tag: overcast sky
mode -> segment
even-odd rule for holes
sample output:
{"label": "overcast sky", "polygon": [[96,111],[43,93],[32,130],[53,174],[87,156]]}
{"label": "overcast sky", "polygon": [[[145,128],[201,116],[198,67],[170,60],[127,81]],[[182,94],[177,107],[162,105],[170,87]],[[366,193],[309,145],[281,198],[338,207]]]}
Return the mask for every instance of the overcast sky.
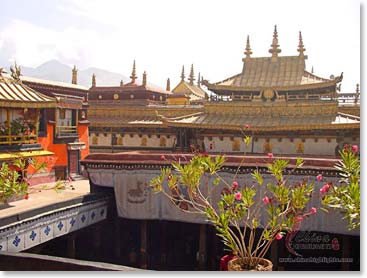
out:
{"label": "overcast sky", "polygon": [[15,60],[21,65],[35,67],[51,59],[56,59],[65,64],[72,65],[76,64],[78,68],[97,67],[130,76],[133,60],[136,59],[137,71],[140,80],[144,70],[147,71],[149,81],[164,87],[167,77],[171,78],[171,87],[177,85],[183,64],[188,76],[190,65],[194,64],[195,76],[200,71],[203,76],[211,82],[219,81],[241,72],[247,35],[249,35],[253,56],[259,57],[270,56],[269,50],[275,23],[278,27],[279,43],[282,51],[280,55],[290,56],[297,55],[298,32],[302,31],[303,39],[307,54],[306,69],[310,71],[313,66],[315,75],[327,78],[332,74],[336,76],[343,72],[342,92],[354,92],[356,83],[360,83],[360,1],[354,0],[293,0],[287,1],[264,0],[248,1],[230,0],[212,1],[196,0],[149,0],[120,1],[104,0],[61,0],[57,1],[25,0],[1,1],[0,18],[0,65],[6,65]]}

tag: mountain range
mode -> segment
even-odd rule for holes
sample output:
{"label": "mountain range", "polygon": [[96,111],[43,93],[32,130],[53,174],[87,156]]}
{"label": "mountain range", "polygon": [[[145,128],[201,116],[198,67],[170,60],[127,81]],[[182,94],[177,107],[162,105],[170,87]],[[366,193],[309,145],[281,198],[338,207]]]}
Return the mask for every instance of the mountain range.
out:
{"label": "mountain range", "polygon": [[[21,64],[21,74],[24,76],[28,76],[43,79],[71,83],[72,73],[72,67],[69,66],[62,63],[57,60],[51,60],[46,62],[35,68],[23,66]],[[128,83],[132,80],[124,75],[118,73],[112,72],[106,70],[93,67],[81,70],[78,70],[78,85],[84,86],[88,88],[91,87],[92,78],[93,72],[96,76],[96,80],[97,86],[119,86],[122,79],[124,83]],[[161,87],[154,84],[148,82],[148,84],[157,87]],[[9,67],[7,67],[7,71],[10,72]]]}

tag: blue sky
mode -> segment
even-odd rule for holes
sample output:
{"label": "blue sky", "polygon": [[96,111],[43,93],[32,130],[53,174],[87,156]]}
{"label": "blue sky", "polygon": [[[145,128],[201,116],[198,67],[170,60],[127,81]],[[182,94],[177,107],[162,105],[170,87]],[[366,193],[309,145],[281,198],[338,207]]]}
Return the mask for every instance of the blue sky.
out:
{"label": "blue sky", "polygon": [[25,0],[2,1],[0,13],[0,65],[7,65],[15,60],[21,65],[35,67],[53,58],[69,65],[76,64],[79,68],[98,67],[130,76],[132,61],[136,59],[138,75],[147,70],[149,80],[164,87],[166,78],[170,77],[172,86],[177,85],[183,64],[188,74],[189,67],[194,64],[196,74],[200,71],[203,76],[213,82],[220,81],[241,71],[243,54],[248,33],[254,57],[268,56],[274,25],[278,26],[279,42],[282,56],[297,55],[298,31],[302,31],[306,52],[309,58],[306,62],[307,70],[314,68],[314,73],[322,77],[344,73],[342,92],[352,92],[360,81],[360,2],[356,0],[323,1],[313,0],[306,1],[292,0],[275,1],[267,0],[248,1],[230,0],[197,1],[191,0],[174,1],[157,0],[153,1],[141,0],[130,1],[98,0],[61,0],[57,1]]}

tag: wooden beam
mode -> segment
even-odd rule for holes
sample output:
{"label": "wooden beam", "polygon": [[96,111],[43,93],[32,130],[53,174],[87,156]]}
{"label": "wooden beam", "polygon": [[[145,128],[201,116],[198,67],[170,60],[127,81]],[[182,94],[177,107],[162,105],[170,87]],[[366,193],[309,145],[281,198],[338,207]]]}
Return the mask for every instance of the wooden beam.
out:
{"label": "wooden beam", "polygon": [[145,269],[147,269],[147,220],[142,220],[140,224],[140,268]]}
{"label": "wooden beam", "polygon": [[199,270],[206,270],[206,256],[207,258],[206,249],[206,225],[204,224],[200,224],[199,239]]}

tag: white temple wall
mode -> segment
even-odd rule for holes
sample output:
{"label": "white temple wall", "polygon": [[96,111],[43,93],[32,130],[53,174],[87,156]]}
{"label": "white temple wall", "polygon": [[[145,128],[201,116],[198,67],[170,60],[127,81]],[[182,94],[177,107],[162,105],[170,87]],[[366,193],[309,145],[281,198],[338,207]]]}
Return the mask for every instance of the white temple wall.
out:
{"label": "white temple wall", "polygon": [[[335,149],[337,145],[336,138],[317,138],[315,142],[315,138],[293,138],[293,141],[289,138],[260,138],[254,139],[252,151],[252,143],[245,145],[242,137],[234,137],[232,141],[230,137],[223,137],[223,141],[218,137],[204,137],[204,141],[207,152],[212,152],[243,153],[249,152],[260,153],[266,153],[271,152],[275,154],[298,154],[333,155],[335,154]],[[234,150],[234,141],[238,140],[239,146],[239,150]],[[210,145],[212,145],[212,149],[210,149]]]}

